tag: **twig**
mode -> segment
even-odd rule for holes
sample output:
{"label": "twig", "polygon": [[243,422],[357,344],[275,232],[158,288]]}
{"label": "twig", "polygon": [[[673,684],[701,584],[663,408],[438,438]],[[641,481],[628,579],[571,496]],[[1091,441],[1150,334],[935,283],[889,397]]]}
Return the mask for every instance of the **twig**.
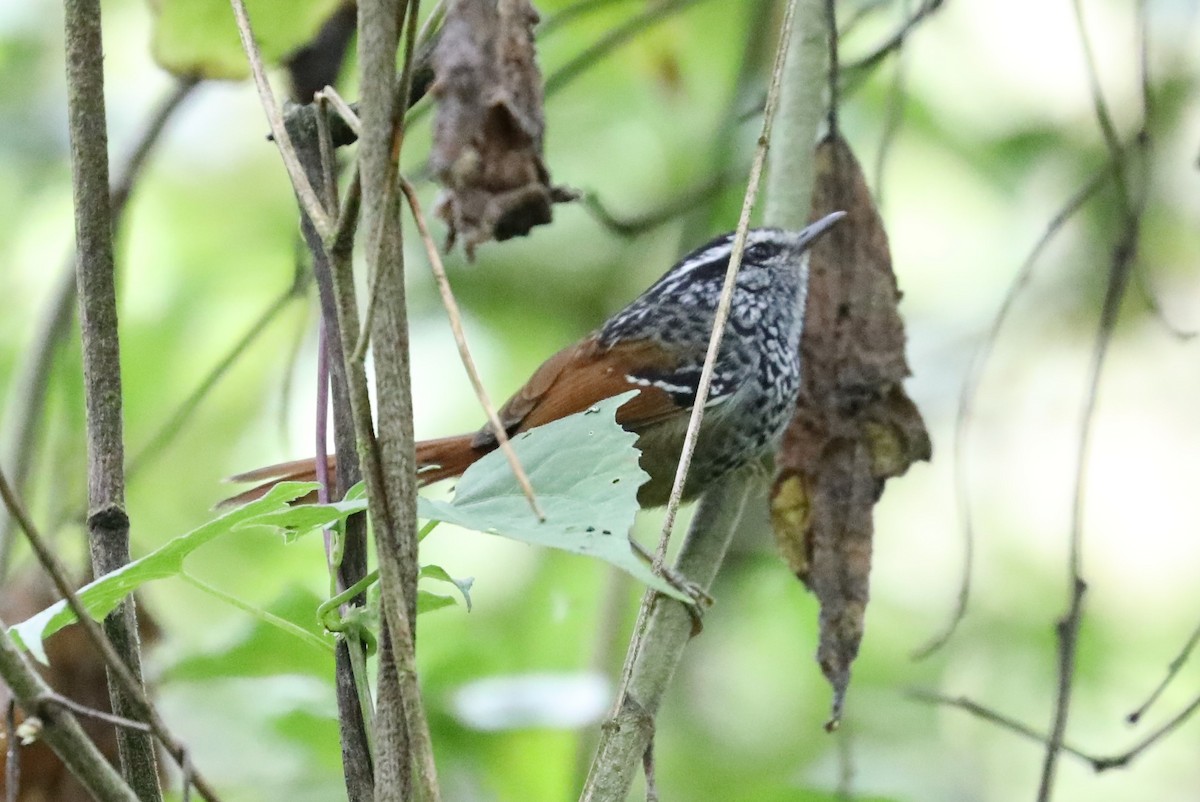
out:
{"label": "twig", "polygon": [[[683,605],[660,603],[642,607],[639,615],[646,615],[645,633],[636,652],[632,643],[626,657],[629,679],[601,730],[599,743],[579,802],[625,802],[647,747],[653,737],[654,719],[692,633],[694,619]],[[701,498],[681,549],[677,569],[703,590],[710,588],[732,539],[744,505],[753,485],[751,472],[744,470],[726,477],[707,489]]]}
{"label": "twig", "polygon": [[965,616],[970,598],[974,558],[975,531],[970,504],[970,492],[967,467],[967,434],[978,390],[1003,326],[1007,322],[1019,296],[1028,285],[1041,254],[1068,221],[1104,186],[1110,175],[1110,167],[1106,167],[1075,193],[1053,217],[1021,265],[1007,291],[980,348],[972,359],[959,397],[955,423],[954,445],[956,504],[963,534],[964,560],[960,585],[955,608],[949,621],[941,631],[913,653],[912,660],[922,660],[936,652],[948,642]]}
{"label": "twig", "polygon": [[43,706],[52,705],[65,708],[78,715],[111,724],[117,727],[129,729],[148,734],[152,732],[150,726],[146,723],[115,715],[105,711],[89,707],[59,693],[51,692],[33,701],[33,708],[40,716]]}
{"label": "twig", "polygon": [[[1200,697],[1198,697],[1167,722],[1126,751],[1108,756],[1094,755],[1065,743],[1060,746],[1062,751],[1090,765],[1098,774],[1112,769],[1126,767],[1157,742],[1171,733],[1185,722],[1200,709]],[[965,697],[952,697],[926,690],[914,689],[908,695],[919,701],[961,709],[975,716],[1043,745],[1048,742],[1047,737],[1028,726]]]}
{"label": "twig", "polygon": [[608,230],[622,237],[633,237],[658,227],[681,215],[694,210],[698,204],[704,203],[719,195],[732,181],[732,170],[717,174],[697,185],[683,191],[657,208],[632,217],[617,217],[608,209],[594,192],[586,192],[581,198],[584,209]]}
{"label": "twig", "polygon": [[400,187],[407,200],[428,257],[461,359],[477,398],[486,415],[498,445],[506,458],[535,516],[540,520],[545,521],[545,515],[537,501],[529,478],[512,447],[506,430],[484,386],[466,340],[460,311],[436,245],[430,233],[414,188],[406,178],[399,176]]}
{"label": "twig", "polygon": [[333,226],[299,161],[284,123],[284,119],[266,75],[262,59],[251,28],[244,0],[230,0],[235,17],[243,49],[251,68],[262,106],[275,141],[296,194],[323,239],[332,231]]}
{"label": "twig", "polygon": [[330,104],[347,126],[357,137],[361,136],[361,123],[356,112],[340,95],[333,86],[326,86],[318,95]]}
{"label": "twig", "polygon": [[[104,64],[100,0],[76,0],[64,3],[68,113],[77,258],[76,273],[82,346],[88,458],[88,540],[93,570],[99,577],[129,563],[129,520],[125,510],[124,446],[120,350],[117,317],[104,89]],[[103,626],[122,664],[127,667],[137,691],[128,690],[109,671],[108,684],[114,714],[130,718],[145,695],[141,688],[140,652],[135,604],[131,596],[106,617]],[[143,802],[157,802],[162,796],[153,741],[144,734],[123,729],[116,731],[122,774]]]}
{"label": "twig", "polygon": [[[1108,348],[1116,328],[1117,317],[1132,274],[1138,246],[1141,218],[1146,198],[1144,187],[1134,199],[1125,168],[1125,152],[1118,139],[1102,94],[1094,59],[1079,0],[1074,0],[1076,21],[1083,47],[1096,118],[1108,148],[1115,183],[1121,202],[1121,231],[1113,247],[1106,291],[1101,310],[1092,358],[1089,367],[1086,395],[1081,417],[1076,464],[1068,562],[1070,590],[1068,613],[1058,624],[1059,658],[1059,679],[1058,696],[1038,794],[1038,802],[1048,802],[1051,796],[1057,758],[1065,731],[1073,682],[1078,635],[1082,620],[1082,602],[1086,587],[1082,571],[1082,525],[1093,422],[1098,401],[1099,383]],[[1142,132],[1135,141],[1143,155],[1148,145],[1144,119]]]}
{"label": "twig", "polygon": [[944,5],[944,0],[926,0],[916,12],[887,40],[869,55],[845,67],[848,82],[853,82],[857,77],[866,73],[886,57],[900,48],[915,28],[929,16],[940,9]]}
{"label": "twig", "polygon": [[639,14],[610,29],[606,34],[546,78],[544,92],[547,97],[571,82],[613,51],[657,24],[703,0],[661,0]]}
{"label": "twig", "polygon": [[731,307],[733,295],[750,224],[750,217],[756,201],[779,97],[797,1],[790,0],[785,11],[758,143],[753,159],[722,290],[714,318],[713,329],[697,389],[671,493],[666,508],[662,530],[654,561],[655,571],[661,571],[687,475],[694,452],[710,390],[717,357]]}
{"label": "twig", "polygon": [[[78,779],[93,797],[101,802],[138,802],[138,797],[84,732],[73,714],[64,710],[48,711],[40,737],[50,745],[74,777]],[[28,663],[17,649],[8,633],[6,624],[0,620],[0,678],[11,690],[13,698],[26,711],[36,709],[36,701],[54,693],[45,681]],[[16,746],[15,730],[11,708],[7,717],[9,746],[9,769],[14,765],[13,753]],[[8,794],[12,795],[17,772],[8,773]]]}
{"label": "twig", "polygon": [[[1084,53],[1086,72],[1095,115],[1103,136],[1107,148],[1113,161],[1114,179],[1123,211],[1127,215],[1133,215],[1133,201],[1128,184],[1124,161],[1124,152],[1107,106],[1099,80],[1095,57],[1084,19],[1080,0],[1073,0],[1072,5],[1079,37]],[[1149,96],[1143,95],[1145,101]]]}
{"label": "twig", "polygon": [[1200,639],[1200,625],[1198,625],[1185,644],[1183,648],[1169,664],[1166,674],[1147,699],[1136,709],[1126,716],[1129,724],[1137,724],[1147,711],[1158,699],[1186,663]]}
{"label": "twig", "polygon": [[[898,50],[885,112],[884,125],[875,162],[875,170],[874,193],[877,205],[882,207],[884,202],[884,186],[885,166],[900,129],[906,100],[905,83],[906,68],[905,49],[901,46]],[[907,16],[909,5],[909,0],[902,0],[902,10]]]}
{"label": "twig", "polygon": [[[61,277],[52,293],[48,309],[36,334],[22,373],[11,393],[6,421],[13,424],[6,429],[5,441],[13,445],[3,464],[11,467],[11,477],[17,492],[24,493],[36,452],[35,443],[45,410],[45,400],[52,374],[51,365],[60,347],[69,334],[76,301],[75,256],[73,252],[62,268]],[[152,112],[129,154],[117,169],[110,189],[112,225],[115,233],[120,227],[129,198],[169,120],[198,84],[197,80],[181,80]],[[14,523],[4,512],[0,517],[0,579],[7,574]]]}
{"label": "twig", "polygon": [[180,405],[170,417],[130,461],[127,472],[132,477],[159,456],[162,452],[182,430],[207,396],[289,303],[302,295],[304,287],[302,283],[295,283],[270,304],[251,325],[246,332],[230,349]]}
{"label": "twig", "polygon": [[577,2],[554,13],[540,22],[537,28],[539,38],[548,35],[559,28],[573,21],[577,18],[602,9],[608,6],[630,1],[628,0],[578,0]]}
{"label": "twig", "polygon": [[[22,503],[9,484],[2,470],[0,470],[0,498],[10,514],[24,532],[36,557],[67,605],[74,614],[85,635],[101,657],[107,669],[138,707],[134,715],[122,716],[131,719],[144,718],[155,736],[181,767],[187,758],[187,749],[169,731],[146,695],[144,689],[106,637],[100,626],[90,615],[76,594],[65,569],[28,516]],[[192,769],[193,782],[202,797],[211,802],[220,801],[206,780]],[[5,644],[10,643],[5,634],[0,640]],[[47,691],[39,691],[36,696],[43,696]]]}
{"label": "twig", "polygon": [[[658,596],[652,591],[645,593],[621,675],[618,691],[580,799],[584,802],[606,802],[625,799],[639,760],[653,736],[653,719],[691,633],[694,619],[682,604],[656,603]],[[704,590],[710,585],[722,561],[745,502],[755,481],[751,472],[743,471],[705,490],[675,567]],[[794,80],[810,80],[799,68],[813,59],[812,48],[824,49],[824,37],[806,38],[792,27],[799,3],[793,0],[788,4],[773,71],[764,130],[748,183],[747,196],[751,200],[761,168],[785,59],[793,66],[788,75]],[[789,131],[789,142],[812,141],[819,116],[817,109],[821,92],[805,93],[791,86],[789,95],[796,91],[795,104],[784,118],[794,130]],[[811,182],[811,165],[805,170],[798,159],[771,168],[789,172],[792,182],[776,175],[772,181],[803,184],[806,179]],[[769,200],[768,223],[780,225],[792,211],[782,195]],[[736,267],[748,222],[743,214],[731,256],[731,273]],[[820,0],[805,0],[803,16],[807,23],[820,16]],[[702,374],[695,410],[701,408],[708,389]],[[720,310],[714,325],[714,341],[722,329]],[[808,198],[812,185],[800,187],[800,197]],[[676,474],[675,506],[681,482]],[[808,109],[800,98],[817,101]],[[715,349],[710,346],[708,372]],[[662,539],[656,562],[661,562]],[[807,200],[800,214],[807,215]],[[728,282],[723,300],[728,301]],[[810,152],[809,146],[795,149]]]}
{"label": "twig", "polygon": [[[339,314],[340,297],[335,290],[335,276],[346,276],[348,305],[344,314],[352,316],[352,326],[358,327],[350,265],[357,205],[351,205],[339,222],[333,245],[326,246],[307,215],[301,214],[301,232],[312,257],[312,271],[317,285],[322,327],[333,396],[334,444],[338,455],[336,485],[339,494],[363,478],[357,450],[355,405],[350,392],[351,386],[358,387],[359,375],[349,376],[342,352],[343,340]],[[351,638],[337,642],[335,653],[335,681],[344,778],[349,802],[372,802],[375,797],[370,730],[369,706],[359,701],[367,683],[362,646]],[[336,192],[325,185],[331,182],[332,157],[322,157],[323,144],[319,117],[292,112],[285,121],[296,145],[299,159],[320,193],[336,201]],[[353,515],[346,522],[336,580],[339,586],[352,586],[366,573],[368,553],[365,515]],[[369,424],[370,410],[366,400],[367,436],[373,437]],[[344,241],[336,241],[342,232],[348,232]],[[365,389],[365,375],[360,379]]]}
{"label": "twig", "polygon": [[[1047,736],[1016,720],[982,705],[966,697],[952,697],[924,689],[910,689],[907,694],[915,700],[931,704],[957,708],[965,711],[974,716],[994,724],[1043,745],[1047,743]],[[1090,763],[1094,763],[1094,758],[1068,744],[1062,744],[1061,747],[1064,752]]]}

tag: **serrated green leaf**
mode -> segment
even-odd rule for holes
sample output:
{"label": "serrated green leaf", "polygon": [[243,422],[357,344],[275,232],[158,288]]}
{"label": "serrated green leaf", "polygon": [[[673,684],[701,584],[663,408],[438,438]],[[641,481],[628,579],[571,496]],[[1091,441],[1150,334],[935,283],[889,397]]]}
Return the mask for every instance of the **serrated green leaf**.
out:
{"label": "serrated green leaf", "polygon": [[[182,571],[185,558],[194,551],[215,538],[246,526],[255,518],[292,509],[288,503],[307,494],[317,486],[313,483],[285,482],[275,486],[261,498],[227,512],[188,533],[175,538],[149,554],[87,584],[76,593],[93,619],[99,620],[116,608],[120,601],[145,583],[178,575]],[[47,663],[42,644],[43,640],[76,620],[73,612],[64,601],[59,601],[25,621],[10,627],[8,632],[18,644],[24,645],[37,660]]]}
{"label": "serrated green leaf", "polygon": [[[242,49],[232,9],[228,0],[157,0],[151,50],[156,60],[163,68],[181,77],[200,77],[214,79],[243,79],[249,75],[249,66]],[[338,6],[340,0],[246,0],[247,10],[254,35],[266,64],[271,67],[310,40]]]}
{"label": "serrated green leaf", "polygon": [[418,589],[417,610],[418,615],[430,612],[457,604],[456,600],[450,596],[433,593],[429,591]]}
{"label": "serrated green leaf", "polygon": [[463,597],[468,613],[472,608],[472,602],[470,596],[470,590],[473,585],[474,577],[459,579],[454,578],[441,566],[431,564],[421,566],[419,578],[426,578],[449,583],[456,587]]}
{"label": "serrated green leaf", "polygon": [[629,392],[604,400],[585,412],[555,421],[513,437],[512,445],[528,475],[546,519],[538,522],[523,494],[504,455],[497,451],[485,455],[462,475],[451,502],[418,497],[418,513],[423,518],[434,519],[536,545],[552,547],[605,560],[657,590],[679,599],[687,598],[656,575],[631,546],[628,536],[638,509],[637,490],[650,477],[638,466],[639,453],[634,446],[637,436],[621,428],[615,421],[616,410],[636,393]]}

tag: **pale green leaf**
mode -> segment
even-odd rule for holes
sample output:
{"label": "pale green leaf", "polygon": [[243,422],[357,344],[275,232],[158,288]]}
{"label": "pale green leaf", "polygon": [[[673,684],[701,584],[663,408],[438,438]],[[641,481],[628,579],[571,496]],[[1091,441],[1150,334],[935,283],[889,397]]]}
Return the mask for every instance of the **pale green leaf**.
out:
{"label": "pale green leaf", "polygon": [[[260,516],[265,520],[290,520],[293,508],[288,507],[288,503],[307,494],[317,486],[313,483],[285,482],[275,486],[261,498],[227,512],[192,531],[175,538],[149,554],[89,583],[78,591],[78,596],[93,619],[99,620],[115,609],[121,600],[147,582],[175,576],[182,571],[185,558],[195,550],[217,537],[250,525],[261,525]],[[9,634],[41,662],[47,662],[41,641],[76,620],[73,612],[64,601],[59,601],[25,621],[9,628]],[[355,510],[338,510],[343,518]]]}
{"label": "pale green leaf", "polygon": [[454,578],[441,566],[431,564],[422,566],[420,570],[420,579],[431,579],[448,583],[456,587],[463,597],[469,613],[472,608],[472,602],[470,596],[470,590],[474,582],[474,577],[459,579]]}
{"label": "pale green leaf", "polygon": [[626,431],[615,422],[615,411],[635,393],[629,392],[605,400],[586,411],[519,434],[512,439],[513,447],[526,471],[546,520],[537,521],[502,452],[489,453],[470,467],[459,480],[454,498],[448,502],[418,497],[419,516],[542,546],[547,546],[603,559],[663,593],[682,599],[686,597],[654,574],[645,559],[634,551],[628,536],[638,509],[637,490],[649,477],[639,466],[634,434]]}

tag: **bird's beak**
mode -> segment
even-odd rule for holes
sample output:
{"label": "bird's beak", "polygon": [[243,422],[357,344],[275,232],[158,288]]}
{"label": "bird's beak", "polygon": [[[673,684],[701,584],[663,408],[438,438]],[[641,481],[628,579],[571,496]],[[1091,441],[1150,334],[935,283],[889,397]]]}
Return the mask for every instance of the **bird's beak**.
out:
{"label": "bird's beak", "polygon": [[836,211],[811,224],[800,231],[797,238],[799,247],[805,249],[815,240],[827,231],[847,214],[845,211]]}

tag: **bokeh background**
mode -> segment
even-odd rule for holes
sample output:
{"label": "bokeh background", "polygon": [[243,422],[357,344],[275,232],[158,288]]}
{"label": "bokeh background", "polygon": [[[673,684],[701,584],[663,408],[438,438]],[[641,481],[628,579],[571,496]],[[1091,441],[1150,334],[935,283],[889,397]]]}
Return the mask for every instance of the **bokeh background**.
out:
{"label": "bokeh background", "polygon": [[[1028,252],[1063,205],[1106,161],[1072,5],[1064,0],[945,2],[843,100],[842,125],[880,199],[903,297],[913,375],[907,386],[933,433],[934,459],[890,483],[878,507],[871,609],[841,733],[822,732],[830,696],[814,660],[817,604],[777,558],[760,518],[751,517],[719,579],[703,635],[691,644],[658,725],[659,787],[673,800],[1032,800],[1041,768],[1041,746],[965,713],[912,700],[913,687],[969,697],[1045,732],[1057,687],[1054,624],[1068,606],[1067,550],[1089,361],[1120,217],[1109,185],[1053,239],[1015,300],[975,394],[960,451],[953,434],[964,381]],[[1125,141],[1143,125],[1138,8],[1145,8],[1151,106],[1148,158],[1129,167],[1149,187],[1138,260],[1100,383],[1081,514],[1087,599],[1067,741],[1097,756],[1122,752],[1190,702],[1200,686],[1200,658],[1188,665],[1138,727],[1125,723],[1200,621],[1200,544],[1195,503],[1200,449],[1200,346],[1181,335],[1200,327],[1200,86],[1200,35],[1194,2],[1094,0],[1083,4],[1106,102]],[[117,234],[134,555],[207,521],[224,475],[312,451],[315,360],[314,292],[305,288],[284,305],[161,448],[139,456],[252,325],[293,285],[297,256],[295,204],[250,83],[204,83],[170,123]],[[615,217],[636,218],[688,197],[682,212],[634,236],[610,231],[581,205],[557,208],[555,223],[522,240],[483,247],[475,264],[447,260],[474,352],[494,396],[507,395],[550,353],[596,326],[698,242],[734,226],[775,34],[772,9],[749,1],[687,3],[555,91],[547,101],[547,159],[556,180],[592,192]],[[423,559],[475,580],[471,613],[460,606],[421,617],[419,655],[446,797],[452,800],[561,800],[575,797],[640,593],[602,564],[443,526],[423,544]],[[342,799],[329,658],[176,580],[149,587],[143,604],[164,630],[147,661],[166,714],[229,800]],[[70,254],[72,231],[60,6],[50,0],[0,4],[0,383],[5,394],[3,459],[15,460],[17,412],[30,391],[22,376]],[[27,492],[36,518],[68,555],[80,556],[85,475],[79,348],[74,336],[55,359]],[[189,560],[190,571],[236,596],[303,622],[328,585],[318,538],[286,546],[270,535],[221,539]],[[477,427],[481,421],[421,253],[412,248],[409,273],[417,435],[434,436]],[[154,13],[140,0],[104,3],[111,152],[119,163],[174,80],[152,60]],[[1180,802],[1200,798],[1199,722],[1190,722],[1122,768],[1099,775],[1068,755],[1061,760],[1056,800]],[[612,2],[547,32],[538,46],[548,76],[651,2]],[[851,63],[891,36],[917,2],[841,2],[843,59]],[[965,561],[958,492],[967,496],[977,539],[969,613],[948,645],[921,662],[911,656],[950,620]],[[428,117],[407,144],[406,170],[418,172],[428,148]],[[20,546],[12,550],[8,578],[30,568]],[[637,533],[653,538],[660,518],[643,513]],[[729,178],[715,194],[690,195],[724,172]],[[572,4],[541,0],[544,17]]]}

